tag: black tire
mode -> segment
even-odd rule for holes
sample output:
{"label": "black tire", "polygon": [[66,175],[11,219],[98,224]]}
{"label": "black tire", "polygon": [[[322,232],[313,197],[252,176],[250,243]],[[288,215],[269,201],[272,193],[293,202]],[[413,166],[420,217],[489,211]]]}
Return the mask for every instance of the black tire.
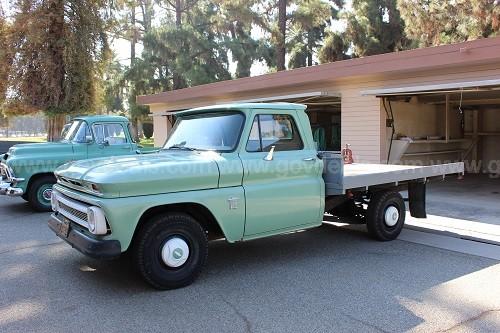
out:
{"label": "black tire", "polygon": [[[368,231],[371,237],[381,241],[387,241],[396,239],[399,235],[403,227],[405,219],[406,211],[404,201],[399,192],[389,191],[382,191],[374,194],[372,197],[368,206],[366,222]],[[389,207],[393,207],[397,209],[397,220],[395,215],[390,215],[395,219],[392,221],[398,221],[393,225],[387,225],[385,216],[387,209],[394,209]]]}
{"label": "black tire", "polygon": [[29,201],[29,199],[27,193],[25,193],[20,197],[27,202]]}
{"label": "black tire", "polygon": [[[199,275],[206,262],[208,251],[208,239],[205,231],[197,221],[189,215],[181,213],[168,213],[168,214],[157,216],[146,222],[138,232],[134,240],[134,263],[139,272],[146,281],[152,286],[157,289],[164,290],[184,287],[191,284]],[[167,241],[174,239],[183,239],[189,248],[189,255],[185,263],[178,267],[170,267],[162,258],[162,250]]]}
{"label": "black tire", "polygon": [[51,205],[50,200],[47,196],[50,187],[50,193],[52,187],[56,182],[55,177],[50,175],[46,175],[38,178],[33,181],[30,185],[28,189],[27,196],[28,202],[32,209],[39,212],[47,212],[51,211]]}

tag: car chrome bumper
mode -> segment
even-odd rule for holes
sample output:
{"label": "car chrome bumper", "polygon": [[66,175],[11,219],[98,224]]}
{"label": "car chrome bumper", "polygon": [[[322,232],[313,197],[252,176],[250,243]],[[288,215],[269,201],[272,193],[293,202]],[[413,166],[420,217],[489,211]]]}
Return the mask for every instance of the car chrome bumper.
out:
{"label": "car chrome bumper", "polygon": [[12,187],[12,183],[8,182],[0,181],[0,195],[6,195],[15,197],[16,196],[22,196],[24,193],[23,189],[14,187]]}
{"label": "car chrome bumper", "polygon": [[50,217],[48,224],[49,228],[56,233],[56,235],[65,241],[80,252],[90,257],[97,259],[110,259],[118,257],[121,255],[121,243],[117,240],[101,240],[95,239],[75,229],[70,227],[67,235],[60,234],[60,225],[64,223],[54,213]]}

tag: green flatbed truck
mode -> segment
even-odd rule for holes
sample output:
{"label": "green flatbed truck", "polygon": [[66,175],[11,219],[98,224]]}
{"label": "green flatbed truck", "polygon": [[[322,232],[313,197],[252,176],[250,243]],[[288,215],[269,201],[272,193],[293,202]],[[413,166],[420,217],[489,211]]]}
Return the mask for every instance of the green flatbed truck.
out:
{"label": "green flatbed truck", "polygon": [[100,157],[135,154],[138,148],[131,135],[127,118],[118,116],[87,116],[76,118],[68,125],[60,142],[44,143],[19,144],[12,147],[0,157],[0,195],[15,196],[20,196],[27,201],[35,211],[51,211],[50,202],[52,187],[56,180],[53,173],[56,168],[65,163],[72,161]]}
{"label": "green flatbed truck", "polygon": [[304,105],[284,103],[249,103],[199,108],[177,112],[175,125],[162,150],[155,154],[87,160],[65,164],[56,170],[57,183],[52,193],[53,212],[48,225],[56,234],[82,253],[98,259],[114,258],[129,252],[142,277],[155,288],[168,289],[186,286],[193,282],[202,270],[207,258],[209,240],[224,238],[229,243],[244,241],[321,226],[326,217],[339,216],[358,223],[366,223],[370,236],[383,241],[395,239],[403,227],[406,210],[400,191],[408,189],[410,211],[413,216],[425,218],[425,185],[428,178],[463,173],[463,162],[424,167],[370,164],[343,164],[342,156],[334,152],[317,152]]}

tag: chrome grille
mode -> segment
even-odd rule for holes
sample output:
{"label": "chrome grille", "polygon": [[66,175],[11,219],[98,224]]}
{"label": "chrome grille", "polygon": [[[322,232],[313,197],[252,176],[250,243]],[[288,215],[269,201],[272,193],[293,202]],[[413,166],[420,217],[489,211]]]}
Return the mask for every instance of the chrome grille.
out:
{"label": "chrome grille", "polygon": [[87,210],[90,205],[71,199],[60,192],[54,190],[53,193],[58,203],[58,207],[57,212],[61,214],[67,218],[71,221],[76,223],[88,229],[88,219]]}
{"label": "chrome grille", "polygon": [[77,217],[77,218],[86,222],[88,222],[88,218],[87,213],[82,212],[67,205],[61,202],[59,202],[59,204],[60,208],[73,216]]}

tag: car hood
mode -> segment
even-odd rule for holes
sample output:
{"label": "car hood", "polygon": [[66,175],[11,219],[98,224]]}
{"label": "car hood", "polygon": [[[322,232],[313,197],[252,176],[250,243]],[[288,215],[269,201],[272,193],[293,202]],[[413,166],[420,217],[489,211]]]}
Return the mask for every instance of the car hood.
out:
{"label": "car hood", "polygon": [[219,169],[211,154],[181,151],[183,152],[162,152],[144,155],[134,155],[84,160],[70,163],[61,166],[55,172],[60,184],[78,189],[82,185],[87,192],[90,184],[96,184],[104,197],[124,197],[216,188],[218,187],[219,177]]}
{"label": "car hood", "polygon": [[33,155],[44,154],[48,152],[52,154],[62,152],[72,152],[73,148],[71,143],[59,142],[49,142],[47,143],[36,143],[18,144],[11,147],[8,152],[8,158],[16,156],[27,155]]}

